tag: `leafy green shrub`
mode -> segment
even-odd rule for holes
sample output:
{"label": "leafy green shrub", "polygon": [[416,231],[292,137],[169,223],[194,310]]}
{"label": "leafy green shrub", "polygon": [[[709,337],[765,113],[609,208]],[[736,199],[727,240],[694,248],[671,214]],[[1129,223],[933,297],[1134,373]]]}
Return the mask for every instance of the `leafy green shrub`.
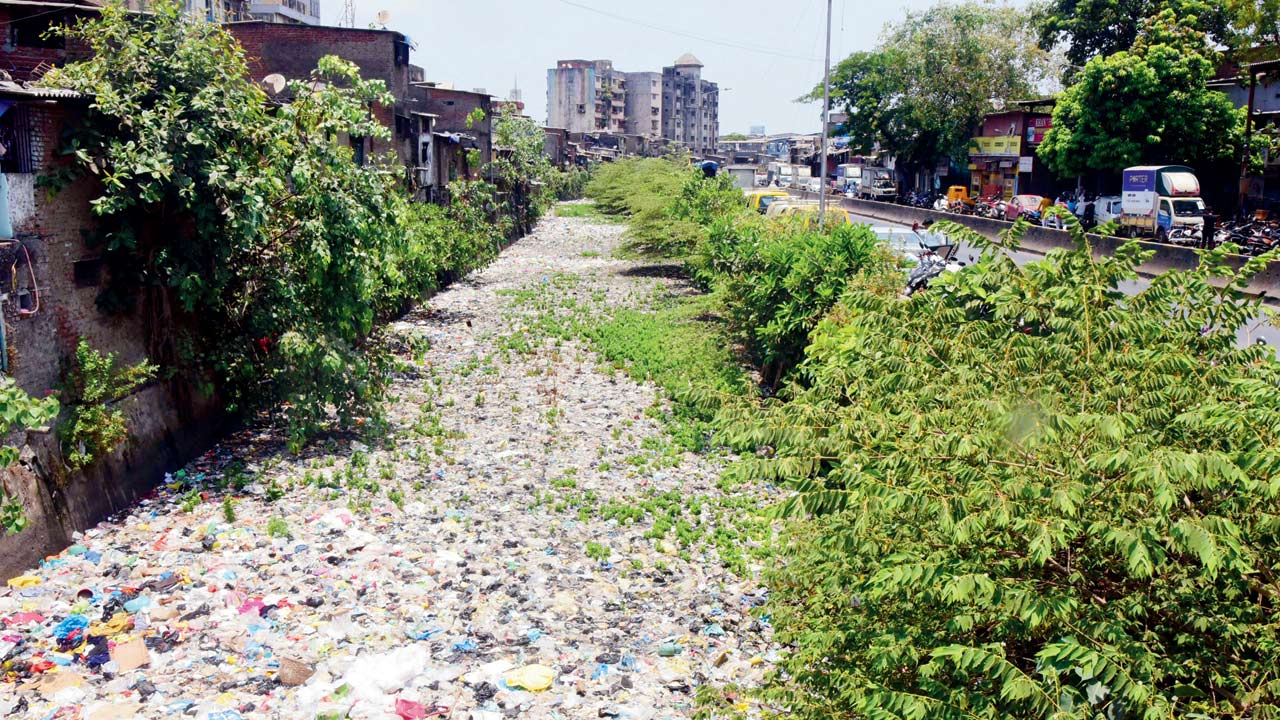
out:
{"label": "leafy green shrub", "polygon": [[726,399],[746,395],[750,389],[750,382],[724,331],[713,314],[717,309],[711,297],[702,296],[658,303],[651,311],[620,308],[594,322],[584,323],[582,332],[605,359],[624,366],[631,377],[640,382],[649,381],[661,387],[673,402],[671,416],[664,419],[675,441],[687,450],[696,451],[704,449],[716,413]]}
{"label": "leafy green shrub", "polygon": [[835,304],[850,283],[871,283],[893,265],[893,260],[871,228],[863,225],[835,225],[825,230],[807,227],[803,222],[780,222],[736,213],[715,222],[689,263],[696,280],[715,289],[723,300],[732,331],[739,335],[762,367],[766,380],[775,384],[803,357],[809,333]]}
{"label": "leafy green shrub", "polygon": [[[1239,275],[1225,265],[1223,251],[1204,252],[1199,270],[1166,273],[1129,298],[1118,289],[1150,253],[1129,242],[1108,258],[1094,259],[1076,222],[1068,221],[1080,247],[1019,268],[1004,254],[991,255],[907,300],[854,287],[816,332],[803,369],[808,386],[766,406],[761,416],[738,410],[728,420],[734,440],[762,451],[736,469],[744,477],[789,483],[796,493],[777,508],[790,521],[769,581],[775,638],[791,648],[761,694],[770,707],[794,718],[1071,718],[1274,717],[1280,714],[1280,584],[1280,364],[1270,346],[1237,347],[1237,332],[1262,310],[1240,292],[1264,263],[1253,259]],[[983,239],[953,225],[945,230],[975,245]],[[1005,240],[1014,243],[1026,227],[1020,223]]]}
{"label": "leafy green shrub", "polygon": [[680,256],[690,251],[696,244],[701,235],[700,227],[690,212],[683,216],[676,213],[677,203],[681,201],[690,178],[696,171],[689,168],[687,158],[626,158],[597,168],[587,188],[587,195],[596,202],[597,207],[606,214],[627,216],[629,224],[626,249],[639,254],[657,256]]}
{"label": "leafy green shrub", "polygon": [[112,452],[125,442],[129,434],[123,411],[112,404],[155,376],[156,367],[145,360],[129,367],[119,368],[114,353],[103,355],[81,337],[69,370],[63,395],[68,414],[59,431],[64,460],[69,467],[76,470],[86,467]]}
{"label": "leafy green shrub", "polygon": [[549,191],[555,199],[563,201],[579,199],[584,195],[587,185],[591,178],[591,173],[589,169],[578,167],[572,167],[552,174]]}
{"label": "leafy green shrub", "polygon": [[[14,429],[36,427],[52,421],[59,411],[57,401],[52,398],[34,399],[19,388],[11,377],[0,375],[0,435],[7,435]],[[4,487],[0,484],[0,534],[21,532],[28,524],[19,498],[9,495]],[[0,447],[0,470],[8,467],[18,460],[19,448],[5,445]]]}

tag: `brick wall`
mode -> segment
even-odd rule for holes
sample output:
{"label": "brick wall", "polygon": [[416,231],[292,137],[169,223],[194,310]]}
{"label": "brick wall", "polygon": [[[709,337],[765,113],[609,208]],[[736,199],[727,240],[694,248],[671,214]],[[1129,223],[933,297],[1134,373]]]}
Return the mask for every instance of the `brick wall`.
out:
{"label": "brick wall", "polygon": [[410,102],[410,76],[416,69],[408,63],[406,53],[397,58],[397,44],[404,42],[404,36],[393,31],[251,22],[237,22],[223,25],[240,43],[245,51],[251,76],[259,82],[269,74],[278,73],[289,79],[307,79],[322,57],[333,54],[357,65],[363,78],[383,80],[396,100],[394,107],[379,106],[374,109],[375,117],[393,133],[390,141],[379,140],[372,143],[370,149],[374,155],[394,151],[404,165],[413,166],[413,138],[396,136],[396,114],[407,116],[411,110],[421,110]]}
{"label": "brick wall", "polygon": [[[97,227],[88,203],[99,194],[95,179],[84,177],[51,197],[35,186],[35,175],[67,161],[55,152],[63,126],[77,121],[80,111],[73,103],[28,105],[35,173],[4,175],[15,234],[31,257],[18,253],[15,284],[4,283],[11,299],[3,306],[10,374],[26,392],[40,397],[60,387],[63,370],[80,336],[101,352],[115,352],[122,363],[134,363],[146,358],[146,328],[139,314],[106,315],[96,307],[99,285],[83,272],[77,283],[76,263],[88,261],[91,268],[97,253],[84,241]],[[132,438],[126,446],[88,472],[68,474],[60,461],[55,433],[37,431],[7,439],[10,444],[27,443],[22,464],[0,471],[0,483],[21,499],[31,527],[19,535],[0,537],[0,579],[35,563],[47,553],[65,545],[71,532],[90,526],[149,491],[164,473],[206,449],[222,429],[222,413],[214,398],[202,398],[188,388],[156,382],[115,403],[125,413]],[[40,306],[32,315],[18,312],[19,296],[26,292],[32,310],[37,286]]]}
{"label": "brick wall", "polygon": [[[488,165],[492,158],[492,142],[491,138],[493,110],[490,97],[484,94],[467,91],[431,87],[426,89],[427,112],[434,114],[439,116],[435,124],[437,131],[443,132],[467,134],[476,136],[482,158],[482,165]],[[478,108],[486,114],[483,120],[468,128],[466,122],[467,117]]]}

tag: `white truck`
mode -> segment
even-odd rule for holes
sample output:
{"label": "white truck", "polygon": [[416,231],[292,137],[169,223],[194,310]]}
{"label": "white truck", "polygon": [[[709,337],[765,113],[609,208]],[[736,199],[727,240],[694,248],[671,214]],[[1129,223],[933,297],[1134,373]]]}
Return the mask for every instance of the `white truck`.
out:
{"label": "white truck", "polygon": [[1120,225],[1120,233],[1130,236],[1151,236],[1163,242],[1175,237],[1197,237],[1203,230],[1204,201],[1200,198],[1200,184],[1193,171],[1185,166],[1137,166],[1123,171]]}
{"label": "white truck", "polygon": [[859,164],[842,164],[837,167],[837,187],[841,193],[857,193],[861,177],[863,165]]}
{"label": "white truck", "polygon": [[870,167],[864,167],[861,172],[859,184],[858,196],[863,199],[891,202],[897,198],[897,188],[894,178],[894,171],[888,168]]}

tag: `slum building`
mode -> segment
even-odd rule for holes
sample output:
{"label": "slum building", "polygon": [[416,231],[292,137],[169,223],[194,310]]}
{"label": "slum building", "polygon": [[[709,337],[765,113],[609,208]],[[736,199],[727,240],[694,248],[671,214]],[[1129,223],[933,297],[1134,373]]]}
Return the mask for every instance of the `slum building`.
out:
{"label": "slum building", "polygon": [[[83,2],[0,2],[0,25],[7,39],[0,47],[0,89],[0,264],[5,265],[0,296],[0,373],[37,398],[60,390],[77,345],[82,338],[101,353],[114,353],[123,365],[145,360],[154,341],[143,301],[133,313],[107,313],[99,308],[98,299],[107,279],[95,240],[99,229],[89,203],[101,193],[95,177],[83,176],[54,194],[37,185],[40,176],[54,175],[71,161],[58,152],[63,131],[80,123],[87,102],[73,93],[36,87],[32,83],[49,69],[84,55],[85,47],[68,47],[63,39],[46,33],[51,27],[95,14],[97,5]],[[36,564],[48,551],[68,545],[72,531],[87,527],[145,494],[165,471],[206,448],[221,429],[216,401],[177,383],[153,382],[111,403],[125,413],[131,437],[126,446],[84,471],[71,472],[63,465],[57,436],[50,428],[11,433],[7,444],[24,447],[20,462],[0,471],[0,485],[21,504],[29,526],[22,533],[0,536],[0,575]]]}

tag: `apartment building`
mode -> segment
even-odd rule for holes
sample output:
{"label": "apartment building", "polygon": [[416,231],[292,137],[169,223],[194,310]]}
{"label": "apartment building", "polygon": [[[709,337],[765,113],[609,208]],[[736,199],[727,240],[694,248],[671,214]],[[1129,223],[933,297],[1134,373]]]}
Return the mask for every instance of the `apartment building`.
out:
{"label": "apartment building", "polygon": [[610,133],[632,135],[652,140],[663,139],[682,145],[698,156],[715,152],[719,133],[718,111],[719,89],[717,84],[702,79],[703,64],[691,54],[685,54],[661,72],[623,72],[615,69],[610,60],[561,60],[548,73],[548,127],[564,129],[571,133]]}
{"label": "apartment building", "polygon": [[717,84],[702,79],[703,64],[693,54],[685,54],[676,60],[672,66],[664,67],[662,75],[661,123],[663,138],[683,145],[696,155],[715,152],[719,136],[718,107],[719,88]]}
{"label": "apartment building", "polygon": [[[193,17],[219,23],[254,20],[283,24],[320,25],[320,0],[185,0],[186,10]],[[150,0],[125,0],[125,7],[135,11],[146,11]]]}
{"label": "apartment building", "polygon": [[627,134],[657,138],[662,136],[662,115],[663,75],[658,72],[625,72],[625,125]]}
{"label": "apartment building", "polygon": [[548,70],[548,126],[580,133],[607,131],[621,133],[626,131],[626,74],[615,70],[610,60],[561,60],[556,67]]}
{"label": "apartment building", "polygon": [[[247,19],[260,20],[273,23],[317,25],[321,24],[320,0],[250,0],[244,3]],[[229,5],[237,0],[202,0],[204,2],[221,2]],[[201,0],[187,0],[197,2]]]}

